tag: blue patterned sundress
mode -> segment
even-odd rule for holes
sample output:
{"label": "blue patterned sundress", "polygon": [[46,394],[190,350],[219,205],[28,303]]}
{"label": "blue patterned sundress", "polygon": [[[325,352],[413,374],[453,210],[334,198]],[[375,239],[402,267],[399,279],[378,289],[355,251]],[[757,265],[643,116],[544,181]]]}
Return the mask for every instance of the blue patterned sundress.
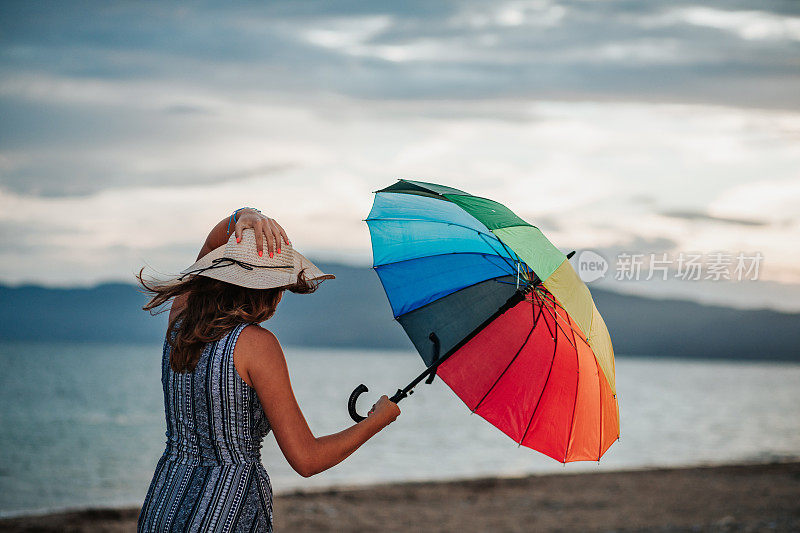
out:
{"label": "blue patterned sundress", "polygon": [[158,462],[138,520],[138,532],[272,532],[272,492],[269,476],[260,461],[260,451],[263,439],[271,429],[255,391],[242,380],[234,366],[233,357],[234,346],[241,332],[248,324],[244,323],[237,326],[218,341],[206,344],[193,373],[174,373],[169,364],[171,348],[165,339],[162,358],[162,380],[167,432],[166,449]]}

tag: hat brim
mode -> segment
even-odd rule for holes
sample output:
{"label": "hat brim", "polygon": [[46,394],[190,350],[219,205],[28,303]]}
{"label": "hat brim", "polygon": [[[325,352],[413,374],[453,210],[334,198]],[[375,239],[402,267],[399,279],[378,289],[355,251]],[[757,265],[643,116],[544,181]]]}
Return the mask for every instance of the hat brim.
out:
{"label": "hat brim", "polygon": [[[200,275],[247,288],[258,289],[264,289],[284,287],[298,283],[301,271],[307,281],[318,282],[328,279],[335,279],[335,275],[323,273],[316,265],[295,249],[286,247],[282,253],[290,252],[292,260],[290,264],[282,264],[246,269],[237,264],[211,268],[216,260],[224,258],[227,244],[215,249],[202,257],[191,266],[181,272],[184,276],[196,272]],[[250,244],[243,241],[243,245]]]}

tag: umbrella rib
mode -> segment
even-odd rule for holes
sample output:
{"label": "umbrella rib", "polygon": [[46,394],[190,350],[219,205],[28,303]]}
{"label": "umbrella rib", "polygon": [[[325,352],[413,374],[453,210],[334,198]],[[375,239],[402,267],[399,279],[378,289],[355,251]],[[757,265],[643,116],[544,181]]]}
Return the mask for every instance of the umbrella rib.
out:
{"label": "umbrella rib", "polygon": [[[562,315],[558,313],[558,312],[554,305],[553,309],[547,309],[552,313],[563,320],[567,320]],[[577,335],[587,346],[591,347],[587,339],[586,339],[581,335]],[[575,328],[572,324],[571,320],[568,320],[571,329],[573,333],[575,332]],[[547,301],[552,303],[552,301],[548,299],[543,299],[543,301]],[[556,324],[560,329],[561,327],[556,319]],[[578,330],[579,333],[582,333],[582,331]],[[562,328],[562,332],[564,331]],[[563,307],[560,308],[563,309]],[[574,339],[574,334],[573,336]],[[565,333],[566,336],[566,332]]]}
{"label": "umbrella rib", "polygon": [[[555,338],[555,334],[554,330],[550,328],[550,326],[545,319],[545,324],[550,334],[551,338]],[[540,316],[544,308],[544,307],[540,301],[540,306],[539,304],[540,312]],[[536,292],[533,292],[531,297],[535,297],[541,300]]]}
{"label": "umbrella rib", "polygon": [[[517,254],[508,248],[498,237],[494,236],[494,239],[501,244],[510,257],[512,253],[513,255],[512,259],[514,259],[516,264],[523,263]],[[510,268],[512,268],[512,264],[507,261],[505,257],[498,253],[496,254],[503,259]],[[479,237],[483,238],[484,233],[479,233]],[[492,245],[487,242],[487,243],[492,249],[496,251]]]}
{"label": "umbrella rib", "polygon": [[561,307],[560,303],[553,297],[548,293],[543,290],[541,292],[541,296],[543,300],[552,305],[555,307]]}
{"label": "umbrella rib", "polygon": [[[600,398],[601,402],[600,407],[600,427],[601,431],[600,436],[600,450],[602,449],[602,423],[603,419],[602,402],[602,391],[600,388]],[[548,310],[552,316],[555,315],[563,319],[556,309],[550,309],[548,306]],[[554,316],[554,320],[557,326],[566,337],[566,332],[558,322],[557,318]],[[569,320],[570,330],[573,334],[573,340],[575,337],[575,329],[572,325],[571,320]],[[580,335],[577,336],[591,349],[591,345]],[[552,300],[548,298],[542,298],[542,300],[552,304]],[[596,358],[594,358],[599,374],[599,365]],[[574,418],[575,406],[573,409],[573,417],[571,423],[574,424]],[[577,355],[577,349],[576,344],[571,344],[576,350]],[[572,425],[570,426],[570,437],[572,432]],[[601,387],[599,382],[600,376],[598,376],[598,386]],[[599,451],[598,460],[600,459],[601,451]],[[570,342],[569,337],[566,341]],[[576,397],[576,403],[577,401],[577,395]]]}
{"label": "umbrella rib", "polygon": [[558,301],[549,291],[543,290],[541,293],[541,295],[545,301],[549,302],[553,307],[555,309],[562,309],[565,313],[570,314]]}
{"label": "umbrella rib", "polygon": [[[501,281],[501,278],[512,275],[507,273],[500,276],[493,277],[478,281],[449,293],[438,297],[424,304],[393,317],[395,318],[393,319],[399,321],[399,318],[413,312],[435,303],[440,300],[446,297],[476,286],[477,285],[491,281],[495,281],[497,283],[512,284],[514,283]],[[389,299],[390,307],[391,305],[391,299]],[[393,315],[394,313],[394,309],[392,309]],[[386,291],[384,286],[384,293]]]}
{"label": "umbrella rib", "polygon": [[580,358],[575,339],[574,330],[571,325],[571,320],[568,318],[570,325],[570,330],[572,334],[573,341],[572,345],[576,355],[576,386],[575,397],[573,405],[573,412],[571,418],[567,441],[565,450],[564,463],[566,462],[571,445],[573,434],[575,419],[577,405],[578,389],[580,377]]}
{"label": "umbrella rib", "polygon": [[[399,218],[368,218],[364,221],[413,221],[452,225],[475,231],[484,242],[494,251],[497,256],[501,258],[513,272],[515,266],[507,259],[513,259],[516,263],[520,263],[526,265],[526,272],[528,267],[514,251],[509,248],[495,235],[491,233],[491,229],[487,235],[487,233],[466,225],[450,222],[425,219]],[[507,257],[501,254],[490,242],[490,240],[498,242],[509,256]],[[403,260],[394,262],[376,265],[372,268],[402,262],[407,260]],[[461,252],[450,252],[453,253],[463,253]],[[448,255],[446,254],[435,254],[438,255]],[[487,256],[490,254],[480,254]],[[480,252],[471,252],[475,254]],[[420,258],[411,258],[410,260]],[[515,274],[510,271],[510,274]]]}
{"label": "umbrella rib", "polygon": [[602,393],[602,384],[600,379],[605,379],[601,372],[597,359],[595,357],[595,363],[598,375],[598,387],[599,399],[600,415],[599,419],[600,425],[599,437],[598,458],[598,463],[600,459],[602,454],[603,434],[603,416]]}
{"label": "umbrella rib", "polygon": [[[439,257],[449,255],[480,255],[485,257],[493,257],[497,254],[491,254],[482,252],[453,251],[455,252],[449,252],[433,254],[417,257],[413,257],[390,262],[373,265],[373,269],[377,270],[382,267],[392,265],[435,257]],[[509,272],[509,275],[514,275],[514,272]],[[507,260],[505,264],[509,264]]]}
{"label": "umbrella rib", "polygon": [[[577,332],[583,334],[583,332],[579,328],[577,329],[573,326],[572,321],[569,317],[569,314],[564,307],[559,304],[555,299],[545,298],[545,300],[552,304],[552,312],[562,319],[567,321],[573,333]],[[587,338],[582,335],[577,336],[588,346],[592,348]],[[567,318],[558,313],[558,309],[563,310]]]}
{"label": "umbrella rib", "polygon": [[[467,229],[471,230],[483,235],[486,235],[486,233],[473,227],[453,222],[418,218],[368,218],[363,220],[366,222],[397,221],[424,222],[436,224],[441,224],[458,226]],[[499,238],[492,234],[491,234],[491,230],[487,230],[490,232],[488,236],[499,241]]]}
{"label": "umbrella rib", "polygon": [[[550,365],[547,376],[543,385],[538,399],[522,437],[518,444],[521,445],[524,441],[530,428],[543,396],[549,382],[557,351],[557,344],[558,336],[556,331],[556,335],[553,337],[554,341],[554,347]],[[552,334],[546,319],[545,322]],[[543,307],[540,305],[540,315]]]}
{"label": "umbrella rib", "polygon": [[[575,352],[575,356],[577,367],[578,379],[580,379],[580,356],[578,353],[578,346],[575,340],[575,329],[572,324],[572,321],[567,314],[567,318],[562,317],[555,308],[551,309],[547,307],[552,316],[557,328],[560,329],[567,341]],[[572,431],[575,426],[575,414],[578,404],[578,399],[577,382],[575,388],[575,400],[572,405],[572,416],[570,417],[569,430],[567,434],[567,445],[564,451],[564,463],[566,463],[569,454],[570,442],[572,439]],[[559,318],[566,320],[569,325],[570,336],[564,329],[558,322]],[[590,344],[581,337],[587,345]],[[572,340],[569,339],[572,335]]]}
{"label": "umbrella rib", "polygon": [[530,330],[525,339],[511,360],[492,385],[486,392],[472,410],[473,413],[476,412],[482,403],[499,382],[517,358],[520,353],[527,343],[534,330],[536,326],[536,320],[534,319],[532,326]]}
{"label": "umbrella rib", "polygon": [[576,346],[569,338],[565,330],[558,322],[558,318],[564,318],[559,315],[553,310],[543,305],[542,307],[547,309],[547,310],[551,315],[557,328],[561,330],[561,332],[565,335],[567,342],[569,342],[573,348],[577,350]]}
{"label": "umbrella rib", "polygon": [[566,312],[566,310],[549,291],[543,290],[540,295],[547,301],[554,305],[554,306],[563,310]]}
{"label": "umbrella rib", "polygon": [[[472,227],[457,223],[444,221],[440,221],[428,219],[410,218],[366,218],[365,222],[376,221],[414,221],[431,223],[452,225],[475,231],[482,239],[489,238],[500,243],[500,244],[510,256],[513,254],[511,258],[518,262],[522,262],[518,255],[507,247],[500,239],[489,230],[488,235],[487,233]],[[496,252],[498,256],[504,259],[509,267],[513,266],[491,245],[489,245],[492,250]]]}
{"label": "umbrella rib", "polygon": [[[488,237],[500,243],[507,252],[509,252],[509,250],[502,241],[487,228],[489,233],[484,232],[473,227],[467,226],[463,224],[445,221],[441,221],[429,219],[411,218],[368,218],[364,221],[368,222],[373,221],[415,221],[458,226],[470,230],[475,231],[481,238]],[[512,265],[501,255],[497,251],[493,246],[489,245],[492,250],[500,257],[504,259],[504,260],[510,268]],[[519,258],[515,252],[514,256],[518,262]],[[438,254],[442,256],[446,254]]]}

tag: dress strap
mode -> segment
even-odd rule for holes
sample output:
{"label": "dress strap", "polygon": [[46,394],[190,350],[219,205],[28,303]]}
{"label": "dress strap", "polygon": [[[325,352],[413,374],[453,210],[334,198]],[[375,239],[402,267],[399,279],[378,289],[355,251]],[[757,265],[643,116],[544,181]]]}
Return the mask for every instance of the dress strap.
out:
{"label": "dress strap", "polygon": [[251,322],[244,322],[237,325],[231,330],[229,331],[224,340],[223,357],[228,364],[233,365],[233,352],[239,336],[245,327],[252,324]]}

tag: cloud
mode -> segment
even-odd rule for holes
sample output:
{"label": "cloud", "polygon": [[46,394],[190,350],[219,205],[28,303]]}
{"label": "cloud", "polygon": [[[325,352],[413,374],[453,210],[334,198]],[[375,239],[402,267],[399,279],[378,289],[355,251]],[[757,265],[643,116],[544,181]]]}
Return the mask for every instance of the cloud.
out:
{"label": "cloud", "polygon": [[763,226],[767,224],[765,221],[749,219],[724,217],[713,216],[699,211],[684,211],[676,210],[674,211],[666,211],[659,213],[665,216],[673,218],[677,218],[687,220],[710,221],[723,223],[727,224],[749,226]]}
{"label": "cloud", "polygon": [[181,115],[188,114],[210,114],[211,112],[208,108],[201,106],[197,105],[183,104],[175,104],[164,107],[163,111],[168,114],[177,114]]}
{"label": "cloud", "polygon": [[653,25],[686,23],[697,26],[712,28],[728,31],[746,40],[800,41],[800,17],[755,10],[728,10],[697,6],[683,7],[667,11],[658,17],[649,20]]}
{"label": "cloud", "polygon": [[[224,11],[207,2],[188,5],[88,3],[48,10],[43,14],[27,2],[7,2],[2,22],[3,48],[0,65],[7,74],[46,72],[67,77],[125,81],[162,80],[166,85],[181,81],[229,92],[258,89],[312,93],[321,89],[351,96],[368,98],[495,97],[499,95],[529,95],[709,102],[797,108],[797,52],[790,46],[797,36],[797,16],[779,11],[738,11],[721,2],[696,4],[608,2],[470,2],[436,4],[375,2],[366,4],[277,2],[263,5],[229,4]],[[761,91],[754,91],[748,80],[759,77]]]}
{"label": "cloud", "polygon": [[798,216],[797,206],[800,205],[800,171],[796,168],[790,171],[787,179],[782,179],[775,177],[771,179],[760,179],[737,185],[726,190],[708,206],[714,213],[723,214],[739,214],[747,216],[760,216],[776,223],[788,220],[797,220]]}

